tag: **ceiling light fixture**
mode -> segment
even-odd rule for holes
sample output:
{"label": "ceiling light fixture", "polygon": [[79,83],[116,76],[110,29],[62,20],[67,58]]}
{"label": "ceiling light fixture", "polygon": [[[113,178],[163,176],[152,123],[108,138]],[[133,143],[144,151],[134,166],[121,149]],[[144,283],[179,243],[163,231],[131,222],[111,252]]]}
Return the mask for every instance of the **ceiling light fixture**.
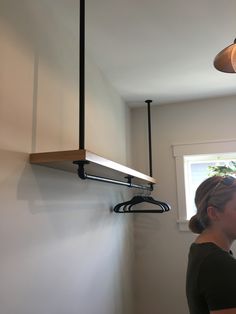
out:
{"label": "ceiling light fixture", "polygon": [[222,72],[231,73],[236,73],[236,39],[235,39],[233,44],[230,45],[217,54],[214,60],[214,65],[216,69]]}

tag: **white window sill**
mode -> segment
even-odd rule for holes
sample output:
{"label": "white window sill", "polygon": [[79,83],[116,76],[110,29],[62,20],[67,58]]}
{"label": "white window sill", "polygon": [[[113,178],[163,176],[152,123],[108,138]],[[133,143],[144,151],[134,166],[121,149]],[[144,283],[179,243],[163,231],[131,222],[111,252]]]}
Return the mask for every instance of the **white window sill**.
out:
{"label": "white window sill", "polygon": [[180,231],[190,232],[188,225],[189,224],[189,220],[177,220],[177,221],[179,228]]}

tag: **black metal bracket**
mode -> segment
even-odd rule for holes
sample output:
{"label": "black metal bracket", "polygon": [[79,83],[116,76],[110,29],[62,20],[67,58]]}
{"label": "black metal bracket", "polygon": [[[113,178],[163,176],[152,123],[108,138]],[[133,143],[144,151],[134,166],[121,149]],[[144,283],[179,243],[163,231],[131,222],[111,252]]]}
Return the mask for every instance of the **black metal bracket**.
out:
{"label": "black metal bracket", "polygon": [[73,164],[77,164],[78,165],[78,169],[77,171],[79,178],[81,178],[83,180],[87,179],[87,175],[85,171],[84,166],[85,164],[89,164],[89,161],[83,160],[85,161],[73,161]]}
{"label": "black metal bracket", "polygon": [[85,169],[85,165],[90,163],[87,161],[83,160],[85,161],[73,161],[73,164],[77,164],[78,166],[78,175],[82,180],[89,179],[91,180],[103,182],[115,184],[125,186],[132,188],[136,188],[145,190],[152,191],[153,189],[153,185],[154,184],[150,183],[146,185],[136,184],[132,183],[132,179],[135,177],[129,175],[123,178],[127,179],[127,181],[116,180],[111,178],[101,176],[97,176],[86,173]]}

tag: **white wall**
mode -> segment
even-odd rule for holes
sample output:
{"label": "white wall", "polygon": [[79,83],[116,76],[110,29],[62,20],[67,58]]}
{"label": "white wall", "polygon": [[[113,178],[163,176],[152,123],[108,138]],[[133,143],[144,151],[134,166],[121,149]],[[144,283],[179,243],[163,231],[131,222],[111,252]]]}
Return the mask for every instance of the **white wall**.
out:
{"label": "white wall", "polygon": [[[80,181],[75,174],[28,164],[28,159],[30,151],[74,149],[78,147],[78,1],[1,0],[0,6],[0,205],[0,314],[121,314],[132,314],[132,227],[130,217],[117,215],[112,212],[112,206],[126,198],[128,193],[125,188],[101,183]],[[88,89],[87,97],[90,101],[86,123],[94,126],[86,134],[87,144],[91,150],[101,149],[98,153],[119,162],[128,162],[126,134],[128,130],[128,111],[123,102],[102,76],[94,64],[88,61],[89,73],[96,73],[96,80]],[[108,116],[111,123],[105,123]],[[104,127],[100,130],[102,122]]]}
{"label": "white wall", "polygon": [[[86,134],[85,138],[86,148],[94,152],[107,158],[123,164],[130,164],[130,143],[129,145],[130,131],[129,127],[130,125],[129,115],[130,117],[129,109],[117,94],[109,85],[106,79],[96,66],[94,61],[90,57],[87,56],[88,62],[86,64]],[[105,88],[106,93],[103,92]]]}
{"label": "white wall", "polygon": [[[153,171],[158,183],[153,195],[161,200],[167,200],[172,206],[172,211],[161,215],[142,214],[136,216],[134,229],[135,235],[135,314],[157,313],[156,314],[168,313],[187,314],[188,310],[185,295],[185,276],[189,246],[195,236],[189,232],[180,232],[176,222],[178,218],[175,162],[172,153],[172,144],[183,143],[189,143],[215,140],[236,139],[236,126],[235,122],[236,110],[236,97],[228,97],[195,102],[175,104],[152,107],[153,160]],[[134,166],[141,171],[146,171],[148,167],[146,137],[146,108],[132,109],[132,142]]]}

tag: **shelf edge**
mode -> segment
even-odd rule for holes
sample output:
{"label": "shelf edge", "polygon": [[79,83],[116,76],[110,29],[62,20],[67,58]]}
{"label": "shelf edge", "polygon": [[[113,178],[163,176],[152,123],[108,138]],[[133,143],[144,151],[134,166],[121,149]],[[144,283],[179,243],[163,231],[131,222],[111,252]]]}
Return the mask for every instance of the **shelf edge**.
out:
{"label": "shelf edge", "polygon": [[103,166],[109,168],[123,173],[129,175],[134,176],[134,177],[148,181],[154,184],[156,183],[156,180],[153,178],[147,175],[128,167],[115,162],[108,159],[102,157],[98,155],[86,150],[86,160]]}
{"label": "shelf edge", "polygon": [[30,164],[38,164],[50,166],[50,165],[55,163],[54,168],[55,168],[57,162],[80,161],[88,161],[92,163],[97,164],[102,166],[134,177],[154,184],[157,182],[154,178],[133,169],[115,162],[100,156],[87,150],[78,149],[80,150],[59,151],[49,152],[35,153],[31,153],[29,157]]}

